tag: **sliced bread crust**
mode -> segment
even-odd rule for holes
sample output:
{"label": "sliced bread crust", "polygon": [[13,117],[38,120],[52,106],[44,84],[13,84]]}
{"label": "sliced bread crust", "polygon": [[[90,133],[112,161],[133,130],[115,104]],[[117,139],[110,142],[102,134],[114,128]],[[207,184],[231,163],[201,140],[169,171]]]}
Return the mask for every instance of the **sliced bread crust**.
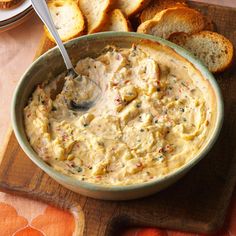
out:
{"label": "sliced bread crust", "polygon": [[146,7],[151,1],[152,0],[115,0],[114,2],[114,6],[119,9],[121,9],[122,12],[126,14],[126,16],[131,17],[135,15]]}
{"label": "sliced bread crust", "polygon": [[193,55],[202,61],[208,68],[211,72],[216,73],[221,72],[228,68],[232,63],[233,59],[234,49],[232,43],[226,38],[224,36],[214,32],[207,31],[203,31],[192,35],[188,35],[183,33],[172,34],[169,40],[183,47],[193,53]]}
{"label": "sliced bread crust", "polygon": [[119,31],[128,32],[132,30],[131,25],[129,21],[125,16],[120,9],[116,9],[112,11],[108,14],[108,17],[106,23],[102,29],[100,30],[103,31]]}
{"label": "sliced bread crust", "polygon": [[112,4],[112,0],[78,0],[78,3],[79,7],[81,10],[87,21],[87,25],[88,31],[89,34],[93,33],[98,32],[102,29],[106,22],[107,16],[109,11]]}
{"label": "sliced bread crust", "polygon": [[190,34],[192,34],[200,31],[204,29],[204,19],[203,15],[199,12],[193,9],[185,7],[176,7],[174,8],[169,8],[160,12],[155,15],[153,19],[146,21],[139,26],[137,30],[137,32],[142,33],[149,34],[167,39],[169,38],[171,34],[178,32],[184,32]]}
{"label": "sliced bread crust", "polygon": [[[53,20],[62,41],[66,41],[81,35],[84,34],[85,28],[85,23],[84,18],[77,4],[74,0],[56,0],[52,1],[49,1],[48,4],[49,9]],[[46,34],[51,41],[55,43],[54,39],[48,30],[45,25],[45,30]]]}
{"label": "sliced bread crust", "polygon": [[177,0],[179,1],[173,0],[154,0],[156,1],[152,1],[142,12],[140,16],[140,19],[141,23],[146,22],[144,21],[150,20],[158,13],[169,8],[178,7],[187,7],[186,1],[184,0]]}

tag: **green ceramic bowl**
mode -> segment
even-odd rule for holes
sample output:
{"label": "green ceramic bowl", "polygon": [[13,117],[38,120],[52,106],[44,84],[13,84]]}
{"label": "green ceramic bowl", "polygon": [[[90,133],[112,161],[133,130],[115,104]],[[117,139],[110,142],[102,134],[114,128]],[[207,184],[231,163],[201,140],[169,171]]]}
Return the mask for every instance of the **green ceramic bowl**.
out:
{"label": "green ceramic bowl", "polygon": [[183,57],[190,61],[211,84],[216,96],[217,111],[217,115],[215,127],[209,140],[203,151],[182,167],[164,177],[152,181],[147,183],[131,185],[132,186],[102,186],[95,184],[88,183],[76,180],[71,177],[62,174],[54,170],[41,159],[34,151],[28,142],[24,128],[23,119],[23,109],[37,84],[56,76],[66,70],[63,61],[58,49],[54,48],[49,51],[36,60],[25,73],[21,79],[15,91],[11,109],[11,115],[13,128],[18,141],[23,150],[33,162],[55,180],[67,188],[73,191],[93,198],[111,200],[125,200],[143,197],[157,192],[165,188],[178,180],[203,158],[210,151],[218,136],[222,125],[223,117],[223,102],[220,90],[212,74],[196,59],[188,52],[174,44],[162,39],[148,35],[144,35],[135,33],[130,33],[106,32],[80,37],[66,43],[66,47],[74,64],[80,59],[89,56],[96,56],[103,48],[109,44],[113,44],[119,47],[130,47],[133,43],[137,43],[144,39],[153,41],[170,47]]}

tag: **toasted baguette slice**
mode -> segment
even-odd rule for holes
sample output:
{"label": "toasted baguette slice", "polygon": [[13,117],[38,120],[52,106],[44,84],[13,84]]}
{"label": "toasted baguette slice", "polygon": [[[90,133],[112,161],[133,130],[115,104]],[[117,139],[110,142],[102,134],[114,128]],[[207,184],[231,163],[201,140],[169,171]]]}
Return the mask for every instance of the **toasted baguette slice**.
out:
{"label": "toasted baguette slice", "polygon": [[149,4],[151,0],[115,0],[114,6],[117,8],[121,9],[122,11],[123,12],[129,17],[133,16],[142,10]]}
{"label": "toasted baguette slice", "polygon": [[179,33],[171,36],[170,39],[173,42],[183,47],[191,52],[205,64],[211,72],[215,73],[224,71],[226,69],[231,65],[233,58],[234,51],[232,43],[228,39],[221,35],[217,33],[208,31],[203,31],[192,35],[188,35],[183,33]]}
{"label": "toasted baguette slice", "polygon": [[109,9],[110,9],[111,3],[112,0],[78,0],[78,3],[81,10],[84,16],[86,17],[88,26],[88,33],[94,33],[100,31],[103,26],[105,25]]}
{"label": "toasted baguette slice", "polygon": [[116,9],[112,11],[108,14],[108,17],[106,23],[102,29],[100,30],[103,31],[124,31],[126,32],[131,31],[131,26],[130,22],[126,18],[120,9]]}
{"label": "toasted baguette slice", "polygon": [[187,5],[185,2],[185,0],[177,0],[179,1],[173,0],[154,0],[156,1],[152,1],[142,12],[140,16],[140,20],[142,23],[153,18],[155,15],[161,11],[166,9],[169,8],[185,6],[187,7]]}
{"label": "toasted baguette slice", "polygon": [[0,9],[8,9],[16,7],[21,4],[24,0],[0,0]]}
{"label": "toasted baguette slice", "polygon": [[146,21],[139,26],[137,30],[137,32],[142,33],[149,34],[167,39],[168,39],[171,34],[178,32],[184,32],[190,34],[192,34],[200,31],[203,30],[204,26],[204,18],[201,13],[193,9],[185,7],[176,7],[174,8],[169,8],[160,12],[155,15],[153,19]]}
{"label": "toasted baguette slice", "polygon": [[[66,41],[83,34],[85,29],[85,22],[82,14],[77,4],[74,0],[56,0],[52,1],[49,1],[48,4],[49,9],[54,22],[59,34],[62,41]],[[51,41],[54,42],[54,40],[52,36],[45,26],[45,30],[46,34]]]}

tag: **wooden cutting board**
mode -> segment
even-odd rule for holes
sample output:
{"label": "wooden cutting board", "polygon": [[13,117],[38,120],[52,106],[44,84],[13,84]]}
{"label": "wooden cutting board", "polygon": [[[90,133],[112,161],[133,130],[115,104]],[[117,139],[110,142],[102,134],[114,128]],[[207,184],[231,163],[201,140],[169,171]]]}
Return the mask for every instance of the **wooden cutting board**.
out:
{"label": "wooden cutting board", "polygon": [[[235,143],[236,137],[236,70],[234,64],[231,69],[224,73],[216,76],[218,82],[222,90],[225,103],[225,120],[221,134],[219,139],[209,155],[205,158],[180,181],[168,189],[147,198],[123,202],[100,201],[81,196],[66,189],[53,180],[31,162],[29,158],[25,155],[19,146],[13,133],[10,134],[3,156],[3,160],[0,167],[0,190],[20,195],[38,200],[66,209],[78,206],[83,213],[79,231],[81,235],[119,235],[124,226],[153,226],[202,233],[208,233],[217,231],[222,225],[224,221],[226,212],[236,181],[236,147]],[[197,3],[192,3],[192,5],[211,17],[214,21],[217,27],[217,31],[223,34],[233,41],[236,47],[236,10],[232,9]],[[40,54],[45,51],[53,45],[44,38],[38,52]]]}

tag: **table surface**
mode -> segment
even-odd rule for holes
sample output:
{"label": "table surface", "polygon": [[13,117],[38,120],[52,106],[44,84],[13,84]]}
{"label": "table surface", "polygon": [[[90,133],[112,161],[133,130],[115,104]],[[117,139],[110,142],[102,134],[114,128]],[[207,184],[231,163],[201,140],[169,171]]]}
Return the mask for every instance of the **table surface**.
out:
{"label": "table surface", "polygon": [[[21,76],[32,61],[43,30],[43,26],[37,16],[33,15],[29,20],[16,28],[0,34],[0,96],[1,94],[0,103],[1,110],[0,117],[0,143],[3,144],[5,137],[10,126],[10,105],[14,89]],[[32,233],[28,235],[40,235],[40,233],[34,231],[34,227],[42,229],[41,234],[42,235],[72,235],[72,230],[75,226],[75,221],[71,215],[67,213],[40,203],[1,193],[0,194],[0,205],[1,209],[0,220],[0,232],[3,227],[7,230],[4,224],[9,222],[14,224],[13,231],[5,231],[5,235],[13,235],[9,232],[14,232],[18,230],[21,224],[23,228],[23,233]],[[233,225],[232,221],[236,219],[236,194],[234,194],[234,202],[231,204],[234,205],[234,209],[228,220],[230,232],[223,235],[236,235],[236,225]],[[139,229],[141,230],[132,230],[129,235],[167,235],[161,231],[153,229],[147,230],[146,231]],[[198,0],[198,2],[205,2],[213,4],[223,5],[232,7],[236,7],[236,0]],[[44,221],[51,222],[50,227],[49,228],[42,230]],[[57,234],[52,230],[56,227],[62,231]],[[58,226],[58,218],[59,218],[65,223]],[[19,213],[24,214],[24,217],[19,217]],[[28,209],[21,208],[27,204]],[[177,235],[188,235],[179,233]],[[168,235],[173,235],[170,231]],[[13,204],[15,208],[11,208]],[[10,211],[12,215],[8,215]],[[18,236],[25,234],[17,234]],[[6,214],[4,216],[4,210]],[[47,215],[47,217],[42,216]]]}

